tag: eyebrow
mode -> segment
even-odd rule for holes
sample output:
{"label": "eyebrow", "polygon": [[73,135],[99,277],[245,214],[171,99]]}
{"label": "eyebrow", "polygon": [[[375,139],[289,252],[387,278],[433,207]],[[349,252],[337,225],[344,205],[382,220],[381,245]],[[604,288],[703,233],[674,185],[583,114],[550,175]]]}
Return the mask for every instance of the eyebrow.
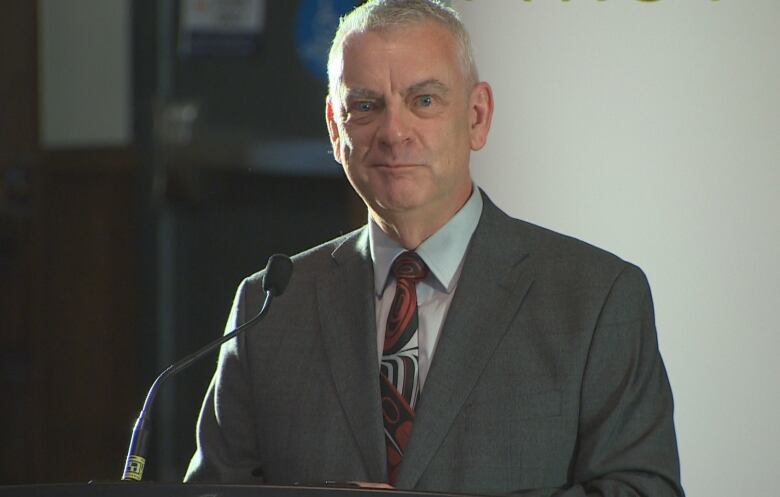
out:
{"label": "eyebrow", "polygon": [[351,99],[374,99],[379,98],[379,94],[371,90],[364,88],[344,88],[343,91],[343,97],[342,97],[345,101]]}
{"label": "eyebrow", "polygon": [[441,93],[447,93],[451,90],[447,85],[440,81],[436,79],[429,79],[424,81],[414,84],[409,87],[404,91],[404,95],[409,94],[419,93],[429,91],[437,91]]}
{"label": "eyebrow", "polygon": [[[435,91],[446,94],[451,90],[447,85],[436,79],[428,79],[410,86],[402,92],[403,95],[414,94],[424,92]],[[380,94],[372,90],[365,88],[343,88],[343,97],[344,101],[358,99],[375,99],[382,98]]]}

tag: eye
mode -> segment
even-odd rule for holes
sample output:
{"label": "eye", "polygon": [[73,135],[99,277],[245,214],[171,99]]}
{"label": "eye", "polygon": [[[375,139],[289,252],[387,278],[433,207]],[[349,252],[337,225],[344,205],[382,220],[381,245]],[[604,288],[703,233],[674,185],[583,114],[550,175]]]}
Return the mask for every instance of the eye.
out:
{"label": "eye", "polygon": [[432,96],[430,95],[422,95],[417,98],[418,105],[424,107],[429,107],[433,105],[434,100]]}
{"label": "eye", "polygon": [[352,109],[359,112],[368,112],[373,111],[375,107],[373,102],[367,101],[359,101],[352,104]]}

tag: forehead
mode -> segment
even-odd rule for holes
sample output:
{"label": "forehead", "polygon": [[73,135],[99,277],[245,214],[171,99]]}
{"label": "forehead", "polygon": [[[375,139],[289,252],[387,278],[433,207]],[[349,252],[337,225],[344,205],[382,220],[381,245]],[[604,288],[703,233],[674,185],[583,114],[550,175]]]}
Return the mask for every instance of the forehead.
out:
{"label": "forehead", "polygon": [[405,86],[432,79],[441,81],[448,85],[453,86],[463,79],[464,73],[460,65],[455,37],[447,28],[436,22],[429,21],[402,27],[395,27],[381,30],[350,34],[344,41],[341,84],[349,88],[358,87],[380,87],[388,84],[401,90]]}

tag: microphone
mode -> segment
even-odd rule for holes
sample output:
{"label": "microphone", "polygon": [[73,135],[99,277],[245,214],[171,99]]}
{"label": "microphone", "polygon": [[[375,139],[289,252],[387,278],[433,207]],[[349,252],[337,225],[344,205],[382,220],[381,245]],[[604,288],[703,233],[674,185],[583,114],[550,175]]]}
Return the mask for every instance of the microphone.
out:
{"label": "microphone", "polygon": [[274,297],[280,296],[284,291],[290,279],[293,269],[293,264],[291,260],[288,256],[281,254],[275,254],[270,257],[266,267],[266,271],[263,277],[262,282],[263,290],[270,293]]}
{"label": "microphone", "polygon": [[262,287],[266,294],[265,300],[258,314],[240,326],[203,347],[194,353],[175,362],[163,371],[154,381],[148,392],[141,411],[134,426],[122,477],[123,481],[141,481],[146,461],[146,452],[148,440],[147,418],[158,389],[166,379],[184,369],[217,347],[237,336],[264,317],[267,313],[273,298],[280,296],[285,290],[293,271],[293,263],[288,256],[281,254],[274,254],[269,258],[262,281]]}

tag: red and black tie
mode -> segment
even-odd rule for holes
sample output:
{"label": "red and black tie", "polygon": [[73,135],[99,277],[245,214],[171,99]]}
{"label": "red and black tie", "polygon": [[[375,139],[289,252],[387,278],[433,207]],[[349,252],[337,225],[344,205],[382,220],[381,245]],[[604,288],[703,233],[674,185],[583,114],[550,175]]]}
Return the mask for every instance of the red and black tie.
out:
{"label": "red and black tie", "polygon": [[416,253],[407,251],[397,257],[391,268],[396,280],[396,290],[387,321],[384,342],[383,355],[380,368],[380,389],[386,440],[389,483],[394,484],[397,479],[399,466],[410,435],[415,415],[414,410],[419,395],[418,366],[418,319],[416,283],[425,278],[428,272],[426,265]]}

